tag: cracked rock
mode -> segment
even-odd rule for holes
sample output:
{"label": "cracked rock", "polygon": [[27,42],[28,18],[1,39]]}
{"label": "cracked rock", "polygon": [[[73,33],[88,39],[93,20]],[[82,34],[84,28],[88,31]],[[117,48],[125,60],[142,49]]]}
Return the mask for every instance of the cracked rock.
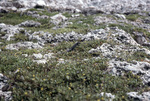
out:
{"label": "cracked rock", "polygon": [[18,25],[15,26],[11,25],[7,25],[3,23],[0,23],[0,31],[6,33],[2,38],[3,39],[7,39],[5,40],[10,41],[15,34],[18,33],[20,33],[23,29],[24,31],[24,29],[17,26]]}
{"label": "cracked rock", "polygon": [[56,25],[57,25],[61,22],[63,22],[67,20],[67,18],[60,13],[51,17],[52,21],[51,22]]}
{"label": "cracked rock", "polygon": [[42,59],[43,55],[40,53],[36,54],[33,54],[33,57],[36,59]]}
{"label": "cracked rock", "polygon": [[95,54],[100,53],[105,57],[108,58],[112,58],[120,56],[123,56],[121,57],[125,56],[130,53],[130,55],[134,53],[135,52],[139,52],[137,51],[142,52],[140,51],[146,52],[145,49],[140,48],[136,46],[128,46],[121,44],[123,45],[112,45],[107,43],[103,43],[100,47],[95,48],[97,49],[92,49],[88,52],[92,54],[93,54],[97,53]]}
{"label": "cracked rock", "polygon": [[126,94],[130,97],[129,98],[134,100],[135,101],[150,101],[150,91],[148,92],[143,92],[142,94],[138,94],[138,92],[130,92]]}
{"label": "cracked rock", "polygon": [[20,42],[12,44],[8,44],[6,47],[6,49],[11,50],[18,50],[22,48],[33,49],[37,49],[44,48],[42,46],[37,43],[30,42],[26,41],[27,42]]}
{"label": "cracked rock", "polygon": [[17,25],[20,27],[37,27],[41,26],[41,23],[33,21],[34,20],[29,20],[31,21],[27,21],[20,23],[22,24]]}
{"label": "cracked rock", "polygon": [[10,91],[5,91],[5,93],[2,89],[8,84],[7,82],[8,78],[4,76],[4,75],[0,73],[0,97],[4,97],[5,101],[8,101],[12,99],[11,93],[13,92]]}
{"label": "cracked rock", "polygon": [[102,92],[100,95],[100,97],[106,96],[105,97],[109,98],[109,100],[104,99],[106,100],[104,101],[113,101],[113,100],[115,97],[115,95],[113,95],[110,93],[106,93]]}
{"label": "cracked rock", "polygon": [[113,75],[123,75],[123,71],[126,72],[127,72],[131,71],[132,73],[140,76],[144,84],[148,84],[146,85],[150,86],[150,64],[147,62],[134,61],[131,63],[129,63],[125,61],[118,61],[114,59],[112,60],[110,60],[109,63],[109,70],[110,68],[109,72]]}

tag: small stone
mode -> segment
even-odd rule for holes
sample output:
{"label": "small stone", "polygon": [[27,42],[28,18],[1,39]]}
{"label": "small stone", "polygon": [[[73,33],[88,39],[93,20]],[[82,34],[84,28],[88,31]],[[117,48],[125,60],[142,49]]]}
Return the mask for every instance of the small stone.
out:
{"label": "small stone", "polygon": [[28,57],[28,54],[22,54],[22,56],[27,57]]}
{"label": "small stone", "polygon": [[67,20],[67,18],[60,13],[51,17],[52,21],[51,22],[56,25],[57,25],[61,22],[63,22]]}
{"label": "small stone", "polygon": [[42,59],[43,55],[40,53],[36,54],[33,54],[33,57],[36,59]]}
{"label": "small stone", "polygon": [[110,99],[109,100],[109,101],[113,101],[113,100],[115,97],[115,95],[113,95],[110,93],[106,93],[102,92],[100,95],[100,97],[104,96]]}
{"label": "small stone", "polygon": [[81,15],[79,14],[74,14],[70,16],[74,17],[79,17]]}
{"label": "small stone", "polygon": [[54,58],[53,54],[55,53],[47,53],[49,54],[45,54],[43,57],[43,58],[48,59]]}
{"label": "small stone", "polygon": [[58,64],[64,64],[65,62],[65,60],[61,58],[58,60]]}
{"label": "small stone", "polygon": [[126,19],[126,17],[122,14],[115,14],[115,16],[122,19]]}
{"label": "small stone", "polygon": [[39,64],[46,64],[47,62],[47,60],[45,59],[41,59],[43,60],[33,60],[33,62],[35,62]]}

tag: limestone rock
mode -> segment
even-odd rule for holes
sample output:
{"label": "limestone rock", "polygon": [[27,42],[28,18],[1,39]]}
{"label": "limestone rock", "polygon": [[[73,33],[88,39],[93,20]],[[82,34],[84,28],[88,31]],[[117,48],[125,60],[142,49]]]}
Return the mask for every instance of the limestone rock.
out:
{"label": "limestone rock", "polygon": [[37,27],[41,26],[41,23],[33,21],[34,20],[29,20],[31,21],[27,21],[20,23],[22,24],[17,25],[20,27]]}
{"label": "limestone rock", "polygon": [[39,64],[46,64],[47,62],[47,60],[46,59],[42,59],[40,60],[33,60],[33,62],[35,62]]}
{"label": "limestone rock", "polygon": [[42,59],[43,55],[40,53],[36,54],[33,54],[33,57],[36,59]]}
{"label": "limestone rock", "polygon": [[57,14],[51,17],[52,21],[50,21],[56,25],[60,24],[59,23],[67,20],[67,18],[60,13],[58,14]]}
{"label": "limestone rock", "polygon": [[105,23],[113,23],[113,19],[111,18],[104,17],[100,16],[98,16],[94,18],[94,20],[97,25]]}
{"label": "limestone rock", "polygon": [[8,44],[6,47],[6,49],[11,50],[19,50],[20,48],[24,48],[27,49],[25,48],[30,49],[38,49],[43,47],[41,46],[37,43],[30,42],[26,41],[27,42],[20,42],[12,44]]}
{"label": "limestone rock", "polygon": [[43,58],[48,59],[54,58],[53,54],[54,56],[54,53],[47,53],[49,54],[44,54]]}
{"label": "limestone rock", "polygon": [[50,17],[46,15],[41,15],[37,13],[39,12],[35,11],[26,11],[28,12],[23,12],[22,15],[25,14],[29,16],[31,16],[38,19],[46,19],[50,18]]}
{"label": "limestone rock", "polygon": [[115,95],[113,95],[110,93],[106,93],[102,92],[100,95],[100,97],[103,97],[104,96],[108,98],[109,100],[104,99],[106,100],[104,101],[113,101],[113,100],[115,97]]}
{"label": "limestone rock", "polygon": [[122,19],[126,19],[126,17],[122,14],[115,14],[116,17]]}
{"label": "limestone rock", "polygon": [[89,53],[93,54],[97,53],[101,53],[104,57],[109,58],[122,57],[122,59],[124,55],[125,56],[130,53],[131,54],[133,54],[135,52],[141,51],[145,52],[145,50],[141,48],[134,46],[129,46],[121,44],[122,45],[112,45],[107,43],[103,43],[100,47],[98,47],[95,49],[93,49],[89,50]]}
{"label": "limestone rock", "polygon": [[65,11],[63,10],[75,12],[83,11],[90,12],[88,11],[93,12],[92,14],[96,12],[100,12],[111,13],[111,12],[130,13],[134,11],[149,11],[149,7],[150,3],[149,0],[117,0],[68,0],[34,0],[21,0],[13,1],[1,0],[0,2],[0,6],[5,7],[15,7],[19,9],[24,8],[33,8],[37,6],[43,7],[44,6],[50,7],[52,10]]}
{"label": "limestone rock", "polygon": [[6,33],[5,36],[2,37],[2,39],[7,39],[5,40],[10,41],[13,36],[17,33],[20,33],[23,29],[24,31],[24,29],[17,26],[9,25],[3,24],[5,23],[0,23],[0,31]]}
{"label": "limestone rock", "polygon": [[142,94],[138,94],[138,92],[130,92],[126,94],[130,97],[128,98],[138,101],[136,100],[141,101],[150,101],[150,91],[148,92],[143,92]]}
{"label": "limestone rock", "polygon": [[129,63],[125,61],[118,61],[114,59],[112,60],[110,60],[109,63],[109,69],[111,69],[110,72],[112,75],[123,75],[122,71],[123,73],[123,71],[126,72],[130,71],[134,74],[136,74],[140,76],[143,81],[143,83],[149,85],[150,87],[150,64],[147,62],[134,61],[131,63]]}
{"label": "limestone rock", "polygon": [[39,31],[40,32],[35,32],[30,34],[29,32],[24,33],[29,37],[29,40],[36,40],[40,43],[43,44],[47,42],[51,42],[55,39],[54,38],[52,34],[47,32]]}
{"label": "limestone rock", "polygon": [[0,73],[0,97],[4,96],[5,101],[8,101],[12,99],[11,93],[13,93],[11,91],[7,91],[3,92],[2,89],[4,87],[8,84],[7,83],[8,78],[4,76],[4,75]]}

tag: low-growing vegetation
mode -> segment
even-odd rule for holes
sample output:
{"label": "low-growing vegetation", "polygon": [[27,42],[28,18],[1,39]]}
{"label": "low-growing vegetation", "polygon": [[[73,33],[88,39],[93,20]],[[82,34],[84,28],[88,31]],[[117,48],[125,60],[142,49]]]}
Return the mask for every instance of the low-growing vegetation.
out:
{"label": "low-growing vegetation", "polygon": [[117,101],[124,100],[128,100],[126,93],[130,91],[135,91],[139,90],[143,86],[141,81],[138,76],[131,74],[133,73],[128,73],[125,75],[121,77],[112,76],[106,72],[107,67],[107,63],[106,60],[101,59],[95,60],[80,61],[72,62],[67,62],[63,64],[58,64],[57,59],[54,59],[48,62],[47,64],[43,65],[36,65],[38,64],[32,62],[32,60],[25,58],[19,55],[14,51],[8,51],[6,52],[0,53],[0,68],[1,72],[9,78],[9,84],[11,87],[13,94],[13,99],[14,101],[19,100],[36,100],[40,101],[46,100],[44,101],[55,100],[66,100],[70,101],[71,100],[75,101],[80,100],[101,100],[108,99],[104,97],[100,97],[99,93],[104,92],[109,92],[115,95],[116,95],[115,100]]}
{"label": "low-growing vegetation", "polygon": [[[99,96],[102,92],[106,93],[110,93],[116,96],[112,101],[128,101],[130,100],[126,94],[126,93],[134,91],[135,92],[139,92],[148,91],[149,88],[145,85],[143,85],[142,81],[138,75],[131,74],[133,72],[128,72],[122,71],[124,75],[120,76],[114,76],[109,72],[108,59],[103,57],[102,53],[98,52],[99,53],[92,54],[88,53],[92,48],[96,49],[96,48],[104,43],[108,43],[112,45],[120,44],[113,41],[103,40],[98,40],[82,41],[76,48],[69,52],[66,51],[73,46],[77,41],[65,41],[53,44],[54,43],[45,43],[42,49],[30,49],[20,48],[19,51],[13,50],[6,50],[6,45],[14,43],[28,41],[37,42],[37,40],[29,40],[29,36],[28,38],[23,31],[15,34],[12,38],[14,40],[7,41],[4,39],[0,39],[1,44],[0,45],[0,73],[4,74],[8,79],[9,88],[6,90],[12,91],[12,95],[13,101],[72,101],[105,101],[111,99],[104,96]],[[46,19],[38,19],[31,16],[27,16],[26,14],[22,14],[18,12],[10,12],[6,14],[0,13],[0,23],[16,25],[28,20],[33,20],[41,23],[41,26],[37,27],[24,27],[27,31],[31,29],[31,33],[37,31],[42,31],[52,33],[54,35],[62,33],[74,31],[80,34],[86,34],[90,31],[95,29],[106,28],[106,24],[95,25],[94,17],[101,14],[90,15],[86,16],[81,13],[79,17],[71,18],[72,13],[64,12],[66,13],[61,13],[68,18],[69,18],[67,22],[73,22],[65,27],[61,27],[57,29],[54,29],[55,25],[51,23],[50,18]],[[143,52],[135,52],[132,54],[125,52],[113,58],[121,58],[125,61],[130,62],[134,60],[142,61],[146,58],[150,59],[150,56]],[[117,27],[124,30],[132,35],[136,32],[142,32],[145,36],[150,36],[150,34],[146,29],[138,28],[132,25],[124,23],[125,24],[109,24],[108,27]],[[33,54],[39,54],[37,53],[45,54],[49,52],[54,54],[54,58],[49,59],[46,64],[38,64],[33,61]],[[53,16],[59,12],[50,12],[46,10],[38,10],[34,8],[28,11],[37,11],[41,15]],[[134,21],[140,16],[136,15],[128,15],[127,18],[129,20]],[[0,38],[7,34],[4,32],[0,32]],[[63,23],[62,21],[57,27],[61,26]],[[107,17],[114,17],[111,15],[107,15]],[[4,98],[0,96],[0,99],[4,99]],[[23,55],[27,55],[26,57]]]}

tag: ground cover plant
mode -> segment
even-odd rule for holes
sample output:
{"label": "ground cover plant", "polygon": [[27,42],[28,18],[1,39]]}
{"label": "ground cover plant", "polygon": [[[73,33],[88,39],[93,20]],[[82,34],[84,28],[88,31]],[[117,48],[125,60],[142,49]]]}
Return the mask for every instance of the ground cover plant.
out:
{"label": "ground cover plant", "polygon": [[[15,50],[7,50],[6,45],[13,43],[22,42],[27,41],[38,42],[38,40],[30,40],[28,36],[25,35],[25,32],[17,33],[13,36],[14,40],[7,41],[1,37],[7,34],[4,32],[0,32],[0,42],[2,42],[0,45],[0,73],[1,73],[8,78],[8,87],[7,91],[12,91],[12,100],[15,101],[101,101],[112,100],[105,96],[99,96],[102,92],[106,93],[110,93],[116,97],[112,101],[127,101],[131,100],[127,95],[128,92],[140,92],[139,94],[145,91],[149,91],[149,87],[146,85],[144,85],[139,75],[134,74],[130,71],[122,71],[124,75],[117,76],[113,75],[109,72],[109,58],[103,56],[102,52],[94,54],[89,54],[89,51],[93,48],[95,49],[105,43],[116,44],[120,44],[113,41],[109,41],[104,39],[100,39],[86,40],[81,42],[73,51],[67,52],[67,50],[71,47],[77,42],[82,40],[70,41],[64,41],[55,43],[45,43],[42,49],[28,49],[20,48],[19,51]],[[45,19],[38,19],[31,16],[21,15],[21,12],[10,12],[6,14],[0,14],[0,23],[15,25],[28,20],[33,20],[41,23],[41,26],[37,27],[22,27],[31,33],[37,31],[42,31],[47,32],[55,34],[66,33],[73,31],[77,33],[85,35],[92,30],[109,27],[117,27],[133,35],[133,32],[142,32],[148,37],[150,34],[147,30],[140,28],[134,26],[126,23],[122,24],[105,24],[95,25],[94,18],[95,16],[99,16],[101,14],[95,15],[90,15],[86,16],[83,14],[76,18],[71,17],[72,13],[66,12],[62,14],[68,18],[68,22],[73,22],[64,28],[53,29],[55,25],[50,22],[51,18]],[[128,53],[118,56],[125,61],[130,62],[134,60],[138,61],[142,61],[146,58],[150,59],[150,56],[143,52],[133,52],[133,54]],[[50,52],[54,53],[54,58],[49,59],[46,64],[40,64],[33,62],[34,57],[33,59],[32,55],[40,53],[45,54]],[[28,11],[37,11],[41,15],[47,15],[50,17],[60,12],[50,12],[44,9],[43,10],[31,9]],[[127,17],[128,20],[135,21],[138,15],[133,16],[129,15]],[[4,100],[4,96],[0,96],[0,100]],[[60,26],[65,22],[61,22],[58,26]],[[113,17],[111,14],[106,16]],[[61,58],[65,61],[60,62]],[[26,57],[25,54],[29,56],[30,57]],[[126,57],[122,56],[126,55]]]}

